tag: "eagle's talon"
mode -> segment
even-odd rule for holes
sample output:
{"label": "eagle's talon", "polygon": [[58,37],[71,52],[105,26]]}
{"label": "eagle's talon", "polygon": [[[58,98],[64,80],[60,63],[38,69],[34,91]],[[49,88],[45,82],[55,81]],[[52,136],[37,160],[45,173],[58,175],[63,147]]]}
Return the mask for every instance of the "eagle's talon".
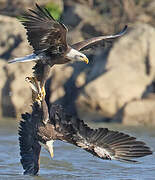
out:
{"label": "eagle's talon", "polygon": [[44,86],[41,88],[40,85],[39,81],[35,78],[37,77],[27,77],[25,80],[28,82],[32,90],[32,98],[33,102],[37,101],[40,102],[44,99],[46,94]]}
{"label": "eagle's talon", "polygon": [[44,99],[46,95],[46,92],[44,86],[41,88],[41,94]]}

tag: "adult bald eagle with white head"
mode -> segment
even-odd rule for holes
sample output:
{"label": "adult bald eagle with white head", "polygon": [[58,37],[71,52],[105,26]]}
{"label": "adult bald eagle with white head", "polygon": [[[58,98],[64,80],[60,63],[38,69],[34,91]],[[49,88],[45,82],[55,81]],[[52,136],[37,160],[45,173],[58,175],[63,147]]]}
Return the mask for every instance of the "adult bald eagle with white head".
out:
{"label": "adult bald eagle with white head", "polygon": [[88,59],[81,51],[104,45],[106,41],[111,41],[121,36],[126,32],[127,26],[125,26],[123,30],[119,33],[114,35],[104,36],[95,37],[90,39],[79,42],[70,46],[67,42],[66,36],[68,31],[64,24],[56,21],[49,12],[46,8],[42,8],[36,4],[36,10],[29,10],[30,12],[25,14],[21,21],[27,31],[27,35],[28,41],[33,48],[34,52],[31,54],[24,57],[14,59],[9,61],[9,63],[22,62],[35,61],[36,63],[34,67],[33,66],[35,76],[40,83],[42,88],[43,87],[48,77],[49,72],[51,67],[55,64],[63,64],[72,61],[83,61],[88,63]]}

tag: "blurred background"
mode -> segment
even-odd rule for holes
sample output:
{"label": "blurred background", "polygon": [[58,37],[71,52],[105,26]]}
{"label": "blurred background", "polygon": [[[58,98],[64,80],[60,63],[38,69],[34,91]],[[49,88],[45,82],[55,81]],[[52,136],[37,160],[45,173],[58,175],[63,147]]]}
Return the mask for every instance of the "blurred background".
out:
{"label": "blurred background", "polygon": [[19,21],[22,13],[30,8],[34,8],[36,2],[43,7],[45,7],[50,11],[54,18],[64,23],[69,28],[68,39],[70,44],[95,36],[114,34],[122,30],[126,23],[129,27],[127,33],[115,42],[97,50],[98,51],[85,52],[91,62],[87,65],[80,62],[64,65],[58,65],[52,68],[51,73],[46,85],[47,93],[46,99],[49,104],[54,103],[60,103],[65,107],[66,111],[86,121],[97,122],[118,122],[127,125],[144,125],[150,126],[155,125],[155,32],[155,0],[110,0],[40,0],[36,1],[28,0],[0,0],[0,94],[0,118],[18,118],[20,114],[31,109],[31,92],[29,87],[25,81],[25,77],[32,75],[32,69],[33,63],[14,64],[8,65],[7,61],[12,58],[19,57],[29,54],[33,51],[27,41],[24,28]]}

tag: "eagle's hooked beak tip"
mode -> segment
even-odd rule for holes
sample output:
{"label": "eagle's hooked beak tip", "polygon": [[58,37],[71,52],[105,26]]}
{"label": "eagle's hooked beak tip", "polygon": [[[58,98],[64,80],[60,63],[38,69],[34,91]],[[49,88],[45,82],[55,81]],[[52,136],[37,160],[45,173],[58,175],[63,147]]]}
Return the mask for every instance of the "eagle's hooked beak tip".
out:
{"label": "eagle's hooked beak tip", "polygon": [[46,144],[47,149],[50,154],[51,158],[55,157],[54,156],[53,143],[55,141],[51,140],[49,141],[47,141]]}
{"label": "eagle's hooked beak tip", "polygon": [[86,57],[82,57],[81,60],[85,62],[87,65],[89,63],[89,59]]}
{"label": "eagle's hooked beak tip", "polygon": [[50,152],[50,155],[53,160],[54,154],[53,152],[52,152]]}

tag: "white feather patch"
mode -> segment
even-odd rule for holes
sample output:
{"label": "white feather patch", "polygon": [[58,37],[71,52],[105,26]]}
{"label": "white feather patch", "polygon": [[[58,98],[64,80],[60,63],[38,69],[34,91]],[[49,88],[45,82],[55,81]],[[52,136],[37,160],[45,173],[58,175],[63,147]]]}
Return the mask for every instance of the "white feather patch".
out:
{"label": "white feather patch", "polygon": [[9,60],[8,63],[13,63],[20,62],[24,62],[35,61],[39,60],[39,57],[35,54],[34,53],[29,55],[28,55],[24,57],[16,58],[12,60]]}
{"label": "white feather patch", "polygon": [[67,58],[71,60],[77,60],[76,57],[77,56],[81,56],[86,58],[86,56],[82,53],[72,48],[66,55]]}
{"label": "white feather patch", "polygon": [[94,147],[94,150],[98,155],[99,156],[104,159],[104,158],[107,159],[108,158],[109,159],[113,159],[113,156],[112,158],[110,154],[106,149],[99,147]]}

